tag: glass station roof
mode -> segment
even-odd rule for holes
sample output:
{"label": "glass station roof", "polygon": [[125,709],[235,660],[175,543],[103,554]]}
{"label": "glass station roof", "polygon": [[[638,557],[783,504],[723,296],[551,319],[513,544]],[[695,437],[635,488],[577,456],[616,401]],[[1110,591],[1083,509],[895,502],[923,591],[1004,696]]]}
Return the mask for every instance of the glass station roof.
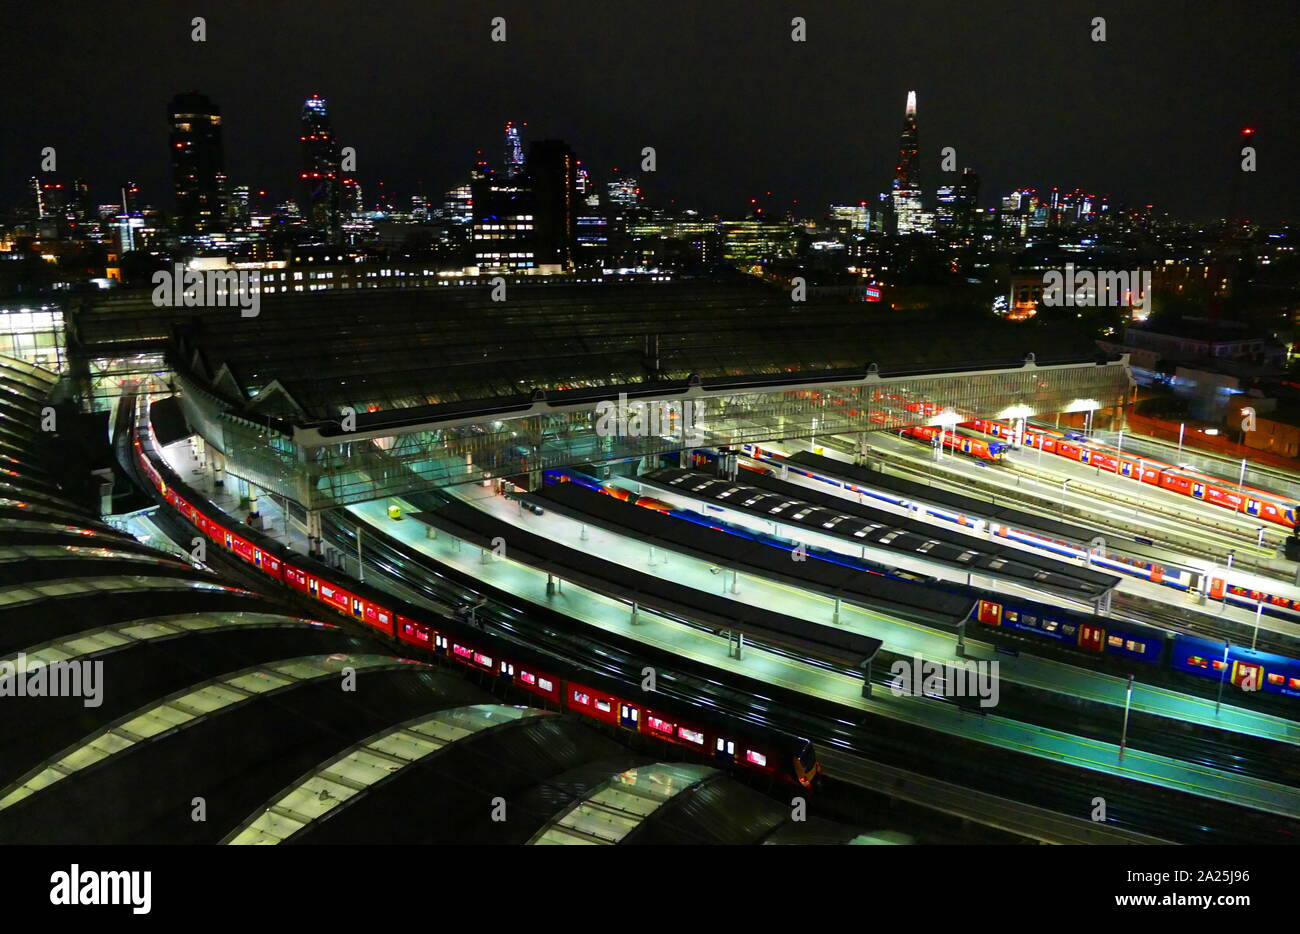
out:
{"label": "glass station roof", "polygon": [[582,799],[541,830],[530,842],[534,845],[616,845],[662,806],[677,795],[720,773],[710,767],[691,763],[656,763],[617,774]]}
{"label": "glass station roof", "polygon": [[[256,413],[311,419],[334,416],[344,404],[363,412],[529,395],[534,388],[557,390],[620,385],[656,380],[790,374],[865,367],[875,361],[885,373],[891,365],[1018,364],[1029,350],[1041,361],[1095,356],[1093,344],[1067,326],[1020,328],[986,314],[951,310],[896,310],[884,304],[820,300],[792,303],[786,293],[743,280],[729,284],[511,285],[506,301],[492,303],[486,289],[342,291],[268,296],[258,317],[242,320],[235,309],[210,309],[175,324],[173,356],[181,368],[197,368],[227,396],[243,392]],[[88,319],[88,343],[131,321],[148,331],[147,309],[135,314]]]}
{"label": "glass station roof", "polygon": [[541,710],[492,704],[484,704],[443,710],[382,732],[345,751],[286,790],[224,842],[232,844],[275,844],[283,842],[355,797],[369,793],[373,787],[393,778],[397,773],[461,740],[491,728],[532,717],[553,715]]}

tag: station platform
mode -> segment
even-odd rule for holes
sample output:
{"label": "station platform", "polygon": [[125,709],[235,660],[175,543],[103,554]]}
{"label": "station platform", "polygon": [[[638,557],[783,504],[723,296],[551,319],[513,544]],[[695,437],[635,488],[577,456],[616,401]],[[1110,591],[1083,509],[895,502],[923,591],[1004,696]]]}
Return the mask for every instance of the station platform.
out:
{"label": "station platform", "polygon": [[[1062,732],[988,716],[974,716],[946,703],[921,697],[896,697],[881,690],[871,699],[861,698],[861,680],[750,647],[740,659],[731,657],[727,639],[693,629],[642,610],[633,626],[628,605],[565,582],[553,595],[546,594],[547,573],[508,560],[494,560],[480,549],[445,534],[427,538],[429,527],[412,520],[393,521],[387,514],[388,501],[375,501],[346,508],[356,519],[383,530],[417,552],[580,622],[728,672],[917,726],[1084,768],[1300,819],[1300,790],[1131,749],[1120,759],[1118,745],[1082,739]],[[212,486],[210,462],[204,463],[185,443],[170,446],[163,454],[175,470],[229,514],[241,518],[245,510],[235,478],[228,478],[223,489]],[[889,638],[863,627],[899,651],[938,660],[954,657],[954,640],[916,625],[896,620]],[[481,487],[461,487],[462,495],[514,517],[539,534],[562,534],[554,523],[568,521],[556,515],[535,516]],[[612,559],[621,549],[627,559],[649,563],[647,548],[589,527],[584,546]],[[783,609],[812,598],[798,589],[768,584],[741,575],[738,582],[741,593],[776,602]],[[259,509],[271,523],[267,532],[296,550],[306,551],[306,538],[273,502],[261,496]],[[1283,738],[1263,716],[1225,705],[1218,724],[1260,737]],[[705,563],[673,555],[662,569],[678,581],[707,579],[720,593],[724,575],[714,575]],[[1203,701],[1160,691],[1140,695],[1135,687],[1134,707],[1156,713],[1171,701],[1190,704],[1188,712],[1204,717]],[[1023,656],[1016,668],[1017,680],[1031,677],[1032,660]],[[580,524],[573,523],[566,533],[582,542]],[[855,624],[877,616],[864,610],[852,617]],[[968,639],[970,654],[992,650]],[[821,600],[821,613],[829,624],[831,601]],[[1104,703],[1109,689],[1092,688]],[[841,606],[841,625],[853,608]],[[1044,686],[1056,675],[1037,674]],[[407,512],[414,511],[410,504],[394,499]],[[1284,741],[1297,742],[1294,732]]]}
{"label": "station platform", "polygon": [[[579,622],[728,672],[921,727],[1076,766],[1300,819],[1300,789],[1198,766],[1138,750],[1129,750],[1121,761],[1118,745],[1083,739],[1061,732],[991,716],[971,716],[950,704],[921,697],[897,697],[880,690],[870,699],[860,697],[861,680],[762,651],[747,650],[742,660],[731,657],[727,641],[642,610],[633,625],[629,605],[568,583],[548,596],[546,572],[500,558],[443,532],[429,539],[429,526],[412,520],[389,520],[386,501],[346,507],[348,512],[422,554],[528,601],[561,612]],[[535,534],[550,535],[556,532],[553,515],[535,516],[484,489],[481,501],[496,500]],[[582,546],[611,557],[603,544],[587,539]],[[683,569],[671,558],[673,579],[683,580]],[[411,504],[398,502],[408,512]]]}

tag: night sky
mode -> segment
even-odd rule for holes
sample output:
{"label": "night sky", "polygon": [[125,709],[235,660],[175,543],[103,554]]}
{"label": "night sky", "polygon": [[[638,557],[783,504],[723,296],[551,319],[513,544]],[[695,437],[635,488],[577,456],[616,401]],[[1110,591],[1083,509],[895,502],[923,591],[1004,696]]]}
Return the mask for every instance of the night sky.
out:
{"label": "night sky", "polygon": [[[600,0],[596,2],[289,2],[285,0],[182,2],[43,2],[8,3],[0,48],[7,88],[0,98],[0,203],[15,203],[44,146],[56,146],[61,174],[88,177],[96,202],[117,201],[116,185],[135,178],[146,202],[170,210],[165,108],[174,93],[191,87],[209,95],[223,110],[227,172],[232,183],[267,189],[275,201],[290,195],[298,162],[297,121],[303,98],[316,91],[328,99],[339,142],[357,147],[358,175],[369,203],[381,179],[404,200],[418,185],[431,196],[465,180],[477,147],[498,161],[504,121],[526,122],[525,139],[563,137],[599,178],[613,167],[636,167],[642,145],[656,147],[659,172],[642,180],[651,200],[739,215],[752,197],[771,191],[773,209],[796,198],[804,215],[819,216],[828,204],[868,199],[889,186],[907,90],[918,91],[922,178],[929,199],[940,182],[939,147],[949,145],[982,176],[984,207],[1013,186],[1081,188],[1134,204],[1153,202],[1177,215],[1209,219],[1225,212],[1241,126],[1258,126],[1259,170],[1244,188],[1241,214],[1261,220],[1294,219],[1300,202],[1300,136],[1297,132],[1300,17],[1289,0],[1150,2],[1123,0],[762,2]],[[490,19],[507,17],[508,42],[489,42]],[[790,19],[807,18],[808,42],[792,43]],[[190,41],[190,19],[207,19],[207,43]],[[1090,41],[1091,19],[1106,17],[1107,43]]]}

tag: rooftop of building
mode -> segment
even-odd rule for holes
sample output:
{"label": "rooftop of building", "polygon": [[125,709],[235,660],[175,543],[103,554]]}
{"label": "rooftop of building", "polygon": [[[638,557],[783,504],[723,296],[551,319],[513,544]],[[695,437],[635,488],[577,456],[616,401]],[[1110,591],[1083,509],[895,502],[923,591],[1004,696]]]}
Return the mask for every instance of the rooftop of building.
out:
{"label": "rooftop of building", "polygon": [[539,389],[549,392],[677,381],[808,374],[813,380],[841,370],[862,372],[874,362],[883,374],[967,365],[972,369],[1019,365],[1031,351],[1040,364],[1094,360],[1098,352],[1090,339],[1067,322],[1016,326],[974,309],[893,310],[887,305],[812,295],[804,302],[792,302],[788,292],[744,278],[726,281],[605,285],[509,285],[505,301],[492,301],[488,284],[481,287],[318,291],[264,296],[259,316],[241,319],[239,309],[157,309],[144,297],[133,307],[121,302],[78,319],[78,333],[86,343],[108,349],[169,340],[173,366],[210,384],[216,394],[253,413],[306,421],[337,416],[342,405],[363,412],[525,397]]}
{"label": "rooftop of building", "polygon": [[1269,339],[1265,333],[1246,323],[1232,320],[1195,317],[1177,318],[1153,318],[1141,326],[1126,328],[1125,333],[1126,340],[1130,334],[1148,334],[1179,338],[1209,343],[1233,343],[1264,340]]}

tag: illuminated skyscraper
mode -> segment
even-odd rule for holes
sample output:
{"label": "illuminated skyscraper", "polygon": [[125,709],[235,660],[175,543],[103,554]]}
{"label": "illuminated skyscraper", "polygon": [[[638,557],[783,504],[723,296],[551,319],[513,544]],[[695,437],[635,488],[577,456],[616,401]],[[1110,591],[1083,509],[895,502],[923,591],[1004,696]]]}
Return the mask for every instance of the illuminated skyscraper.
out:
{"label": "illuminated skyscraper", "polygon": [[129,214],[137,213],[140,209],[139,202],[140,189],[134,181],[128,181],[122,189],[123,212]]}
{"label": "illuminated skyscraper", "polygon": [[169,136],[175,203],[175,227],[182,235],[201,235],[222,230],[225,218],[222,185],[224,162],[220,109],[204,95],[195,91],[186,91],[173,98],[168,108]]}
{"label": "illuminated skyscraper", "polygon": [[915,190],[919,188],[917,172],[918,151],[917,104],[915,91],[908,91],[904,125],[900,140],[900,149],[893,187],[897,190]]}
{"label": "illuminated skyscraper", "polygon": [[640,199],[640,190],[637,178],[619,173],[619,170],[615,169],[615,177],[606,183],[609,204],[626,208],[636,205]]}
{"label": "illuminated skyscraper", "polygon": [[916,91],[908,91],[904,124],[900,139],[899,155],[891,193],[892,209],[897,232],[903,234],[919,230],[923,225],[921,216],[922,200],[919,178],[918,137]]}
{"label": "illuminated skyscraper", "polygon": [[301,118],[301,136],[302,167],[299,176],[299,208],[308,226],[323,230],[333,231],[338,228],[340,220],[340,153],[338,143],[333,133],[326,101],[316,93],[304,102]]}
{"label": "illuminated skyscraper", "polygon": [[503,173],[507,179],[516,178],[523,170],[524,160],[519,128],[512,122],[507,122],[505,129],[505,155],[503,167]]}

